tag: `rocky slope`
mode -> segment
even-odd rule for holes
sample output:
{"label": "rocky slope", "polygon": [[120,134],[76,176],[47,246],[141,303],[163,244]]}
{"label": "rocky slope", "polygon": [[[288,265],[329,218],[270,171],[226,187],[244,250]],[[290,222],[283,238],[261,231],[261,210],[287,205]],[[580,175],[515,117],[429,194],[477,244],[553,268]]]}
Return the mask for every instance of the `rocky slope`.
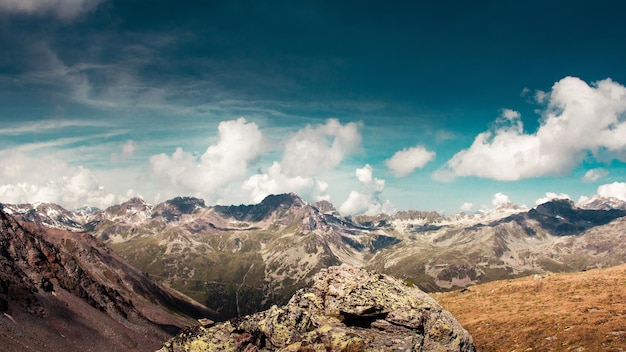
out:
{"label": "rocky slope", "polygon": [[166,343],[160,351],[186,351],[191,350],[218,351],[475,351],[472,338],[454,318],[429,296],[419,290],[391,277],[360,269],[344,266],[323,269],[314,278],[312,287],[300,290],[282,307],[274,306],[269,310],[216,325],[198,326],[183,332]]}
{"label": "rocky slope", "polygon": [[89,235],[50,229],[42,229],[31,223],[22,225],[0,210],[0,310],[3,314],[0,318],[0,344],[4,350],[19,351],[73,350],[90,351],[104,351],[127,350],[139,351],[154,350],[163,341],[183,327],[194,322],[194,318],[208,316],[219,317],[205,307],[178,293],[160,286],[143,274],[125,263],[103,243]]}
{"label": "rocky slope", "polygon": [[[183,292],[227,317],[241,316],[269,308],[273,304],[284,304],[296,290],[309,284],[313,275],[323,268],[344,263],[374,269],[414,283],[426,291],[449,290],[478,283],[539,273],[571,271],[615,265],[626,262],[626,211],[618,200],[594,197],[578,206],[567,200],[554,200],[531,209],[522,209],[510,204],[485,214],[462,214],[446,217],[434,212],[405,211],[392,215],[341,217],[329,202],[308,204],[294,194],[271,195],[257,205],[207,206],[199,198],[180,197],[152,206],[136,198],[119,205],[87,215],[68,217],[84,230],[103,240],[126,260],[161,282]],[[51,212],[39,207],[39,217],[28,216],[50,226],[61,221],[50,218]],[[3,205],[17,214],[29,214],[28,206]]]}

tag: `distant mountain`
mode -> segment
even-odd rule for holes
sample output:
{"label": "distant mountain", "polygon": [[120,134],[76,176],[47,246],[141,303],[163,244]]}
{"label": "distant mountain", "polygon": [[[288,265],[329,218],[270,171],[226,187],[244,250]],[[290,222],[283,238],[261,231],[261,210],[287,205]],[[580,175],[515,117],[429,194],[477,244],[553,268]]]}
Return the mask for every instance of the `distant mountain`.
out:
{"label": "distant mountain", "polygon": [[626,210],[626,202],[616,198],[612,197],[603,197],[598,195],[588,198],[578,203],[577,206],[584,209],[599,210],[608,210],[615,209]]}
{"label": "distant mountain", "polygon": [[[108,209],[95,216],[90,224],[92,234],[104,240],[126,259],[172,287],[185,293],[227,316],[234,316],[251,313],[278,303],[284,303],[296,289],[307,284],[312,276],[322,268],[346,262],[362,264],[362,253],[392,244],[394,240],[389,236],[370,232],[343,219],[322,212],[293,194],[271,195],[257,205],[222,206],[206,207],[201,200],[193,198],[178,198],[156,205],[138,221],[134,219],[126,221],[115,220]],[[122,208],[129,208],[125,203]]]}
{"label": "distant mountain", "polygon": [[75,213],[71,212],[56,204],[50,203],[37,203],[35,204],[20,204],[16,205],[8,204],[0,204],[0,209],[6,213],[21,221],[30,222],[46,227],[66,230],[71,231],[82,231],[85,217],[80,215],[85,213],[81,209]]}
{"label": "distant mountain", "polygon": [[[0,311],[4,313],[0,320],[0,344],[3,350],[20,351],[74,350],[89,351],[147,351],[156,349],[165,340],[183,327],[194,322],[194,318],[210,317],[216,319],[220,317],[205,307],[175,291],[162,287],[140,271],[128,265],[102,242],[87,234],[42,228],[32,223],[20,224],[11,216],[0,210]],[[47,207],[35,207],[41,209],[55,209]],[[30,219],[42,219],[36,215]]]}
{"label": "distant mountain", "polygon": [[626,262],[626,210],[613,200],[598,199],[581,207],[568,200],[554,200],[530,209],[523,209],[510,204],[483,214],[459,214],[446,217],[435,212],[404,211],[391,215],[341,217],[329,202],[309,204],[294,194],[270,195],[260,203],[253,205],[207,206],[198,198],[180,197],[153,206],[136,199],[91,214],[82,224],[83,230],[102,240],[126,260],[161,282],[186,294],[228,317],[243,315],[269,308],[272,304],[284,304],[295,290],[308,284],[314,274],[323,268],[343,263],[373,269],[414,283],[426,291],[447,290],[493,280],[537,273],[571,271],[610,266]]}
{"label": "distant mountain", "polygon": [[429,291],[462,287],[477,283],[538,273],[578,271],[594,267],[608,267],[626,262],[626,211],[617,209],[603,210],[578,209],[570,200],[554,200],[525,211],[518,210],[512,213],[500,212],[500,218],[494,218],[490,213],[480,217],[459,218],[454,221],[423,225],[416,227],[409,224],[394,228],[399,233],[403,233],[401,242],[392,248],[378,253],[369,260],[369,266],[414,282]]}

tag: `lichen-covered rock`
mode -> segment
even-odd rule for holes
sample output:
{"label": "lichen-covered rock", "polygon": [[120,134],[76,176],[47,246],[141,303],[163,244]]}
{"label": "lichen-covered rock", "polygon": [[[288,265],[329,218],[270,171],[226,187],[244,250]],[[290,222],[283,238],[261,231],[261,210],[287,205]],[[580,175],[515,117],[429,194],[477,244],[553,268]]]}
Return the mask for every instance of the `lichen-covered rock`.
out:
{"label": "lichen-covered rock", "polygon": [[160,351],[466,351],[476,351],[471,336],[459,323],[432,298],[418,289],[391,277],[362,269],[343,266],[324,269],[315,276],[312,287],[298,291],[284,307],[273,306],[270,310],[211,326],[197,326],[186,330],[166,343]]}

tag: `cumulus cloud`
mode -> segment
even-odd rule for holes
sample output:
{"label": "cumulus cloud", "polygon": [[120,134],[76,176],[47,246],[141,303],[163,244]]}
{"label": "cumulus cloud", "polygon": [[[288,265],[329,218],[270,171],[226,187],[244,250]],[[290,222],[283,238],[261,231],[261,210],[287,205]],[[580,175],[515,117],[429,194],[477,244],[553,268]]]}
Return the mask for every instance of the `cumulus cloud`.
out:
{"label": "cumulus cloud", "polygon": [[59,19],[69,21],[85,13],[95,10],[103,0],[0,0],[0,12],[4,12],[12,14],[21,14],[42,16],[45,15],[50,15]]}
{"label": "cumulus cloud", "polygon": [[342,214],[347,215],[359,214],[374,215],[382,213],[391,213],[395,211],[393,205],[388,201],[382,201],[380,197],[385,185],[385,181],[377,178],[373,178],[373,169],[368,163],[362,168],[357,168],[355,172],[356,177],[361,183],[363,188],[362,192],[352,191],[344,203],[340,206],[339,210]]}
{"label": "cumulus cloud", "polygon": [[361,124],[352,122],[342,125],[337,119],[330,119],[323,125],[315,126],[315,127],[308,125],[286,141],[284,155],[281,164],[283,172],[290,176],[313,176],[323,171],[330,170],[338,166],[345,157],[357,150],[360,145],[361,137],[359,129]]}
{"label": "cumulus cloud", "polygon": [[621,200],[626,201],[626,182],[614,182],[610,184],[606,184],[599,186],[597,191],[598,195],[605,197],[613,197]]}
{"label": "cumulus cloud", "polygon": [[501,206],[504,205],[511,203],[511,202],[508,196],[500,192],[499,192],[495,194],[494,195],[492,199],[492,203],[496,208]]}
{"label": "cumulus cloud", "polygon": [[472,210],[474,205],[470,202],[466,202],[461,205],[460,210],[463,212],[468,212]]}
{"label": "cumulus cloud", "polygon": [[171,195],[190,194],[202,196],[213,196],[220,192],[221,188],[237,180],[242,180],[247,174],[248,166],[258,158],[262,150],[262,134],[258,127],[255,123],[247,122],[243,117],[236,120],[223,121],[218,125],[219,139],[217,143],[208,147],[204,153],[199,158],[193,154],[185,151],[179,147],[172,155],[162,154],[155,155],[150,158],[151,171],[154,177],[168,187]]}
{"label": "cumulus cloud", "polygon": [[435,157],[435,152],[427,150],[424,146],[420,145],[414,147],[402,150],[397,152],[389,159],[385,163],[389,169],[391,169],[396,177],[404,177],[409,175],[417,168],[422,168]]}
{"label": "cumulus cloud", "polygon": [[107,207],[119,199],[112,194],[105,191],[93,173],[88,169],[82,166],[74,167],[61,160],[49,158],[38,159],[19,151],[11,150],[0,151],[0,159],[4,160],[0,168],[0,202],[9,203],[23,203],[46,202],[56,203],[68,208],[72,209],[86,205],[94,205],[101,208]]}
{"label": "cumulus cloud", "polygon": [[537,97],[538,100],[545,100],[547,104],[538,130],[534,134],[525,133],[519,113],[512,110],[503,110],[501,117],[496,122],[491,130],[479,134],[469,148],[459,152],[434,174],[435,179],[446,181],[463,176],[474,176],[506,181],[550,175],[566,175],[589,154],[598,159],[626,161],[626,87],[609,79],[603,80],[590,85],[576,77],[566,77],[555,84],[545,97]]}
{"label": "cumulus cloud", "polygon": [[584,182],[590,183],[598,181],[601,178],[606,177],[609,173],[606,169],[602,168],[594,168],[596,169],[591,169],[586,172],[582,179],[583,183]]}
{"label": "cumulus cloud", "polygon": [[538,205],[557,199],[571,199],[571,198],[568,194],[564,194],[564,193],[559,194],[552,192],[546,192],[544,197],[540,198],[536,200],[535,204]]}
{"label": "cumulus cloud", "polygon": [[115,152],[111,154],[111,162],[114,163],[118,163],[123,161],[133,156],[134,156],[135,153],[137,149],[137,145],[134,141],[130,140],[129,140],[122,144],[120,150],[122,151],[118,152]]}
{"label": "cumulus cloud", "polygon": [[277,193],[294,192],[305,198],[318,201],[331,199],[327,193],[328,184],[317,178],[319,173],[334,169],[347,156],[359,147],[361,140],[359,129],[360,125],[356,123],[349,123],[342,125],[337,119],[328,119],[325,124],[314,126],[308,125],[288,138],[284,145],[282,162],[275,161],[266,171],[250,176],[242,185],[242,190],[249,192],[249,197],[252,202],[259,202],[268,195]]}
{"label": "cumulus cloud", "polygon": [[242,185],[242,189],[250,192],[250,200],[255,203],[259,203],[267,196],[271,194],[275,194],[293,192],[305,198],[310,198],[318,201],[323,200],[329,200],[329,196],[326,193],[329,184],[319,181],[311,177],[295,176],[289,176],[283,173],[280,163],[275,161],[266,173],[256,174],[247,179]]}

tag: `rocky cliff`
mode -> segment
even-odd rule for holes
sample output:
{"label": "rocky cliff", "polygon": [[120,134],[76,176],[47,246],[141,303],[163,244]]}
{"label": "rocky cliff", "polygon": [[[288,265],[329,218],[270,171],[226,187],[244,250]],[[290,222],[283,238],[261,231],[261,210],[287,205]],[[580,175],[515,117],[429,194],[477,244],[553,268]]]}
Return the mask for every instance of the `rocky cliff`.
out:
{"label": "rocky cliff", "polygon": [[273,306],[269,310],[215,325],[196,326],[183,332],[167,342],[160,351],[371,351],[476,351],[472,338],[458,322],[434,300],[418,289],[401,281],[382,274],[346,266],[325,268],[317,274],[311,287],[299,290],[286,305],[281,307]]}

